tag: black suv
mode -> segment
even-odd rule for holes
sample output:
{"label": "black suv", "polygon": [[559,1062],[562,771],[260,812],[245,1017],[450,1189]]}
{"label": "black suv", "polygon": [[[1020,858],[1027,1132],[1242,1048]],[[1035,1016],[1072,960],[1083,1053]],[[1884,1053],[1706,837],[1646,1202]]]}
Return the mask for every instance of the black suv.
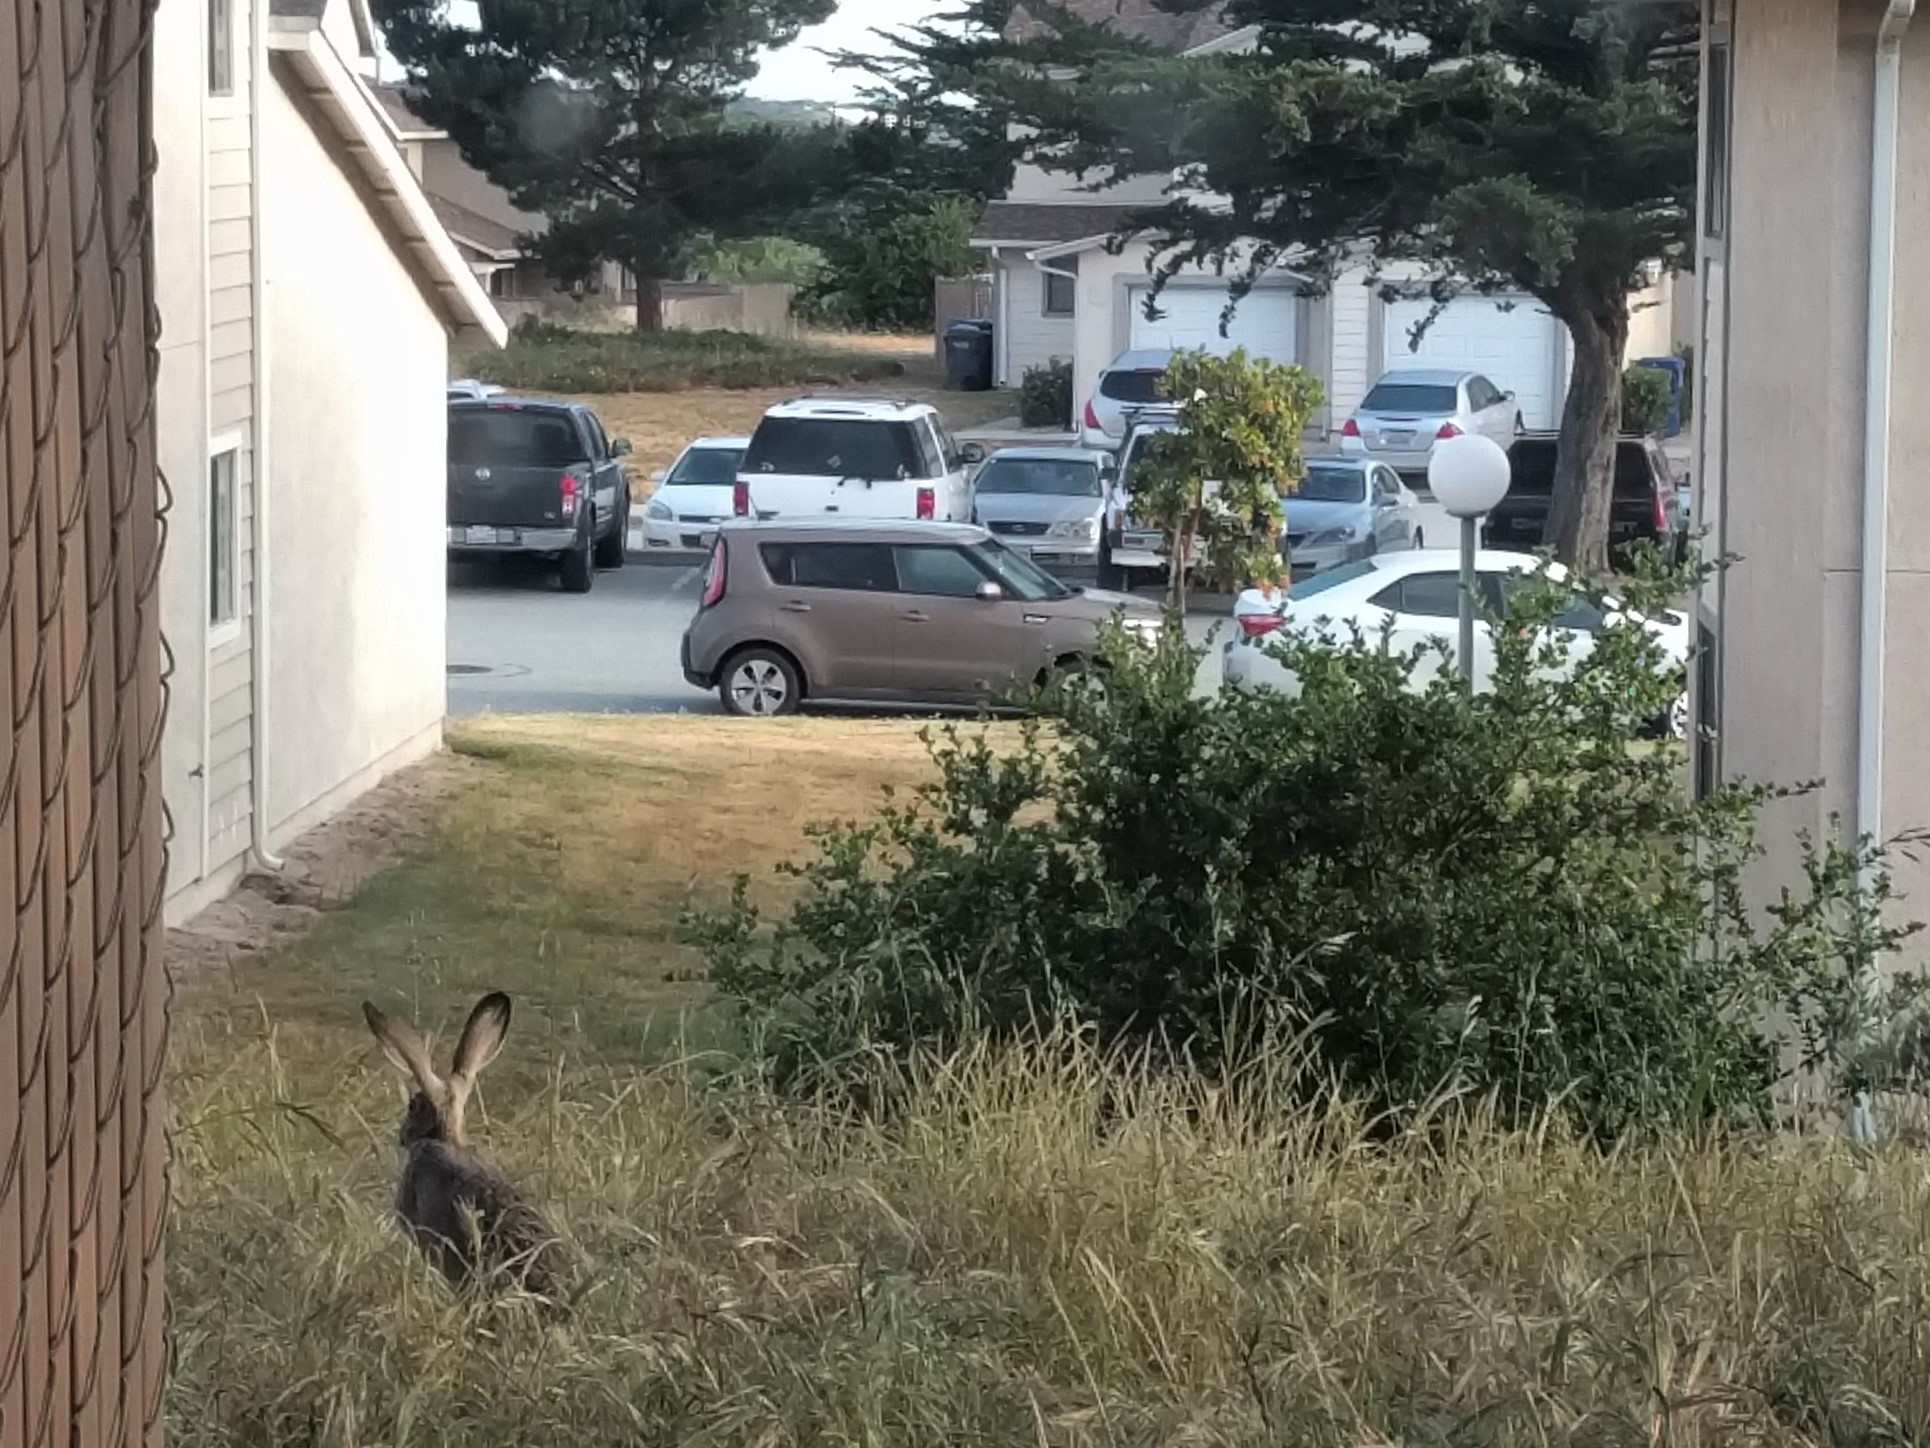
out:
{"label": "black suv", "polygon": [[[1626,435],[1616,441],[1609,545],[1611,562],[1619,568],[1627,565],[1632,546],[1645,541],[1668,554],[1678,542],[1672,518],[1675,484],[1669,464],[1656,442],[1650,437]],[[1487,546],[1532,551],[1542,543],[1552,497],[1557,437],[1553,432],[1531,432],[1518,438],[1509,452],[1512,476],[1508,497],[1487,516]]]}

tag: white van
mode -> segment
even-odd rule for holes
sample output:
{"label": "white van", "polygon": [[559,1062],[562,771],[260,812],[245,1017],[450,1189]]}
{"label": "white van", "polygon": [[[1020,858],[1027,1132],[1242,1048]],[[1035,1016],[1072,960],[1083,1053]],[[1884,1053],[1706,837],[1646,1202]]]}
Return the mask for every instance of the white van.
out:
{"label": "white van", "polygon": [[968,522],[971,511],[969,469],[984,457],[977,445],[959,446],[934,408],[922,402],[805,397],[771,407],[755,430],[737,476],[732,506],[736,516],[766,519],[833,515],[866,518]]}

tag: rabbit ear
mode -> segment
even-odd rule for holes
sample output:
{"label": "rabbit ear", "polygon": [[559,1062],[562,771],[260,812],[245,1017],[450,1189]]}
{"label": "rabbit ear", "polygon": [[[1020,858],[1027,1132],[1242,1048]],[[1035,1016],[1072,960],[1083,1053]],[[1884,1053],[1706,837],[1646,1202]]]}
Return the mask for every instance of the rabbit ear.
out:
{"label": "rabbit ear", "polygon": [[472,1011],[457,1045],[453,1059],[452,1076],[466,1085],[472,1084],[477,1076],[500,1052],[511,1018],[511,1000],[505,993],[498,991],[484,996]]}
{"label": "rabbit ear", "polygon": [[362,1008],[365,1019],[385,1054],[396,1067],[411,1076],[420,1090],[434,1101],[443,1095],[443,1084],[434,1070],[426,1042],[413,1027],[392,1019],[365,1000]]}

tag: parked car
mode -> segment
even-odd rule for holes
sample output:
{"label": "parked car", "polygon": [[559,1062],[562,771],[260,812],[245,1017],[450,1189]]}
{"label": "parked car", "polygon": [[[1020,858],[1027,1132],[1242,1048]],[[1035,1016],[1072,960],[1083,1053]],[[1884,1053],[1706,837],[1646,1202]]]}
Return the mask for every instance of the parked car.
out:
{"label": "parked car", "polygon": [[[1676,487],[1669,465],[1658,444],[1651,437],[1625,436],[1617,439],[1610,521],[1610,561],[1618,567],[1627,565],[1631,547],[1646,541],[1666,551],[1674,547],[1676,532],[1672,514]],[[1551,432],[1524,434],[1510,451],[1511,481],[1507,496],[1486,518],[1485,539],[1491,546],[1531,549],[1541,545],[1552,498],[1558,435]]]}
{"label": "parked car", "polygon": [[984,458],[977,445],[959,446],[933,406],[911,401],[806,397],[778,404],[767,412],[754,431],[735,484],[732,515],[765,519],[833,516],[963,522],[971,515],[968,469]]}
{"label": "parked car", "polygon": [[645,507],[644,543],[651,550],[705,550],[713,543],[717,526],[733,515],[733,499],[738,472],[750,440],[744,437],[700,437],[688,445],[669,469],[657,475],[658,489]]}
{"label": "parked car", "polygon": [[721,527],[703,577],[700,606],[682,641],[682,670],[693,687],[717,690],[727,713],[764,717],[792,713],[805,703],[919,704],[957,707],[1005,701],[1057,673],[1084,671],[1096,659],[1103,620],[1118,613],[1137,630],[1157,629],[1157,611],[1128,597],[1068,587],[977,526],[833,518],[791,522],[732,522]]}
{"label": "parked car", "polygon": [[472,379],[459,379],[449,383],[447,389],[448,400],[485,400],[491,397],[502,395],[505,389],[499,385]]}
{"label": "parked car", "polygon": [[1132,513],[1131,504],[1133,479],[1155,437],[1179,429],[1177,410],[1168,403],[1134,406],[1124,442],[1121,446],[1107,529],[1103,582],[1129,587],[1143,579],[1150,580],[1165,572],[1169,565],[1168,547],[1162,530]]}
{"label": "parked car", "polygon": [[451,555],[537,555],[555,561],[565,591],[589,592],[596,568],[620,568],[625,560],[630,499],[628,474],[621,459],[631,451],[626,440],[610,440],[592,410],[581,404],[499,396],[487,401],[452,401],[448,421],[448,536]]}
{"label": "parked car", "polygon": [[993,453],[974,476],[972,519],[1011,546],[1046,564],[1092,566],[1101,562],[1111,485],[1116,465],[1111,454],[1086,448],[1006,448]]}
{"label": "parked car", "polygon": [[1082,421],[1082,444],[1089,448],[1118,448],[1130,429],[1130,410],[1160,403],[1163,399],[1161,383],[1174,354],[1171,349],[1139,349],[1122,352],[1098,376],[1093,394],[1085,404]]}
{"label": "parked car", "polygon": [[[1222,648],[1222,679],[1227,688],[1295,690],[1299,682],[1270,643],[1286,630],[1313,641],[1348,642],[1356,629],[1367,640],[1379,639],[1387,628],[1387,647],[1397,654],[1420,648],[1423,660],[1410,677],[1417,687],[1452,667],[1460,604],[1459,554],[1452,550],[1418,550],[1363,559],[1312,577],[1276,603],[1258,590],[1248,590],[1235,603],[1235,631]],[[1586,656],[1601,630],[1626,623],[1645,628],[1655,637],[1669,663],[1683,670],[1683,690],[1669,714],[1657,727],[1679,738],[1687,731],[1688,709],[1686,670],[1690,649],[1689,621],[1674,612],[1651,617],[1625,611],[1611,600],[1605,610],[1577,589],[1568,606],[1555,620],[1571,667]],[[1505,617],[1508,592],[1546,567],[1549,578],[1564,583],[1570,575],[1559,565],[1526,553],[1482,550],[1475,561],[1481,602],[1489,613]],[[1491,686],[1494,657],[1490,624],[1478,615],[1475,624],[1475,686],[1480,691]]]}
{"label": "parked car", "polygon": [[1295,577],[1318,572],[1381,553],[1423,547],[1425,539],[1417,517],[1418,500],[1391,467],[1364,457],[1311,458],[1298,488],[1285,500],[1285,532],[1281,546]]}
{"label": "parked car", "polygon": [[1403,473],[1424,477],[1436,441],[1465,433],[1488,436],[1506,449],[1523,428],[1514,393],[1503,391],[1478,372],[1408,368],[1388,371],[1379,379],[1343,425],[1341,435],[1342,451],[1362,453]]}

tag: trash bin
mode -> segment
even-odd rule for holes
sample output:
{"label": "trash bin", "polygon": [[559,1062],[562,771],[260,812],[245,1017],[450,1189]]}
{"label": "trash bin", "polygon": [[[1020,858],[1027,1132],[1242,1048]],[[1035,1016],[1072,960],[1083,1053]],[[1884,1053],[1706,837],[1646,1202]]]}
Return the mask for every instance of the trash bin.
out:
{"label": "trash bin", "polygon": [[948,324],[944,336],[947,383],[954,389],[968,391],[986,391],[993,386],[993,324],[990,319],[962,318]]}
{"label": "trash bin", "polygon": [[1671,438],[1680,434],[1682,427],[1682,397],[1685,375],[1685,364],[1683,358],[1671,356],[1638,359],[1635,365],[1664,372],[1669,379],[1670,393],[1670,404],[1662,435]]}

